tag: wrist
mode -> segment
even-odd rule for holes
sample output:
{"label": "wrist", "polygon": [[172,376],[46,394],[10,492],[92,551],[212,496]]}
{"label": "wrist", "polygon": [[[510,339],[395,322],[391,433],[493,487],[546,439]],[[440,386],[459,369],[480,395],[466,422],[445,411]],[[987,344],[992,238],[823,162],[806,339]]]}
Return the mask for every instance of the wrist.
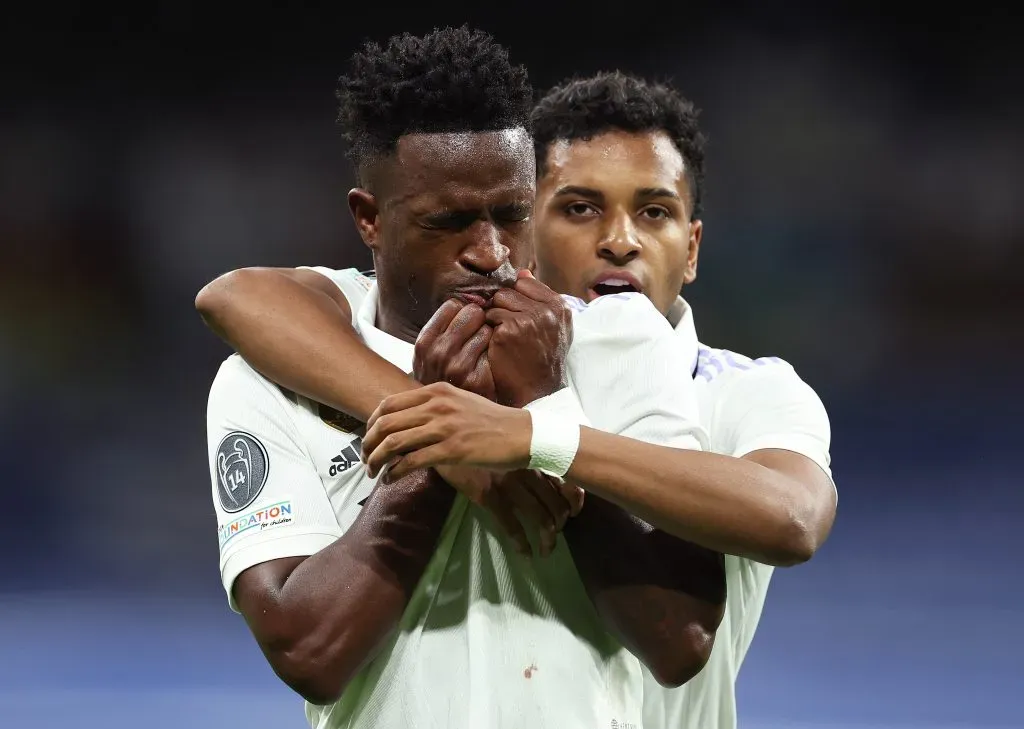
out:
{"label": "wrist", "polygon": [[530,468],[533,431],[533,418],[528,406],[524,408],[514,409],[511,415],[514,419],[512,427],[507,430],[509,437],[508,443],[510,447],[512,455],[505,468],[500,470],[511,471]]}
{"label": "wrist", "polygon": [[580,426],[573,421],[549,412],[539,412],[531,413],[531,426],[530,456],[528,468],[556,478],[563,478],[569,470],[576,456],[580,441]]}
{"label": "wrist", "polygon": [[540,471],[550,476],[561,478],[565,476],[576,456],[580,442],[580,425],[589,423],[574,393],[568,387],[529,404],[525,409],[531,416],[531,432],[528,468]]}

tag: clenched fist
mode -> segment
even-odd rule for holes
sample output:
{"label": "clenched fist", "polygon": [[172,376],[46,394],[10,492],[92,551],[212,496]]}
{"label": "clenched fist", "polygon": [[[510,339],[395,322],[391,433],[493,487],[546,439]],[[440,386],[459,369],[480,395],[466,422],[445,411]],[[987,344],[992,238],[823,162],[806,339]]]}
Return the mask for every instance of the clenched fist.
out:
{"label": "clenched fist", "polygon": [[514,407],[522,407],[567,385],[565,358],[572,340],[572,314],[562,297],[538,281],[527,271],[520,271],[515,288],[497,290],[484,314],[486,321],[493,329],[487,349],[489,366],[498,403]]}

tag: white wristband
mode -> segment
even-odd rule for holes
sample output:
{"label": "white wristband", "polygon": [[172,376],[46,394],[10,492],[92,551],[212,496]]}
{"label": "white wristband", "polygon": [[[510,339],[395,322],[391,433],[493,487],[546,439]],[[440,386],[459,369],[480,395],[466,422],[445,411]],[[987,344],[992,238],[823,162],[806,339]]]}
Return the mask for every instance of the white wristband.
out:
{"label": "white wristband", "polygon": [[578,451],[580,439],[580,426],[572,420],[553,413],[540,410],[527,410],[531,413],[532,427],[529,469],[538,470],[550,476],[561,478],[567,473]]}

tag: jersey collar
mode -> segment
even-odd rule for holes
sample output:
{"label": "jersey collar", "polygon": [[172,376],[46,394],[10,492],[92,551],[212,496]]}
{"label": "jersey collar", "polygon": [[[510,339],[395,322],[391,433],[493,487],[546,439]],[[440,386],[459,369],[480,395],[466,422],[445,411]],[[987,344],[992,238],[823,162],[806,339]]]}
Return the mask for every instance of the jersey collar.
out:
{"label": "jersey collar", "polygon": [[[677,296],[666,317],[676,332],[685,339],[697,341],[697,337],[692,309],[681,296]],[[700,345],[693,349],[693,359],[690,365],[690,371],[695,376],[697,371]]]}
{"label": "jersey collar", "polygon": [[356,317],[355,326],[356,330],[371,349],[407,374],[411,374],[413,370],[414,345],[393,336],[382,330],[377,328],[375,324],[378,305],[378,285],[374,282],[369,289],[360,306]]}

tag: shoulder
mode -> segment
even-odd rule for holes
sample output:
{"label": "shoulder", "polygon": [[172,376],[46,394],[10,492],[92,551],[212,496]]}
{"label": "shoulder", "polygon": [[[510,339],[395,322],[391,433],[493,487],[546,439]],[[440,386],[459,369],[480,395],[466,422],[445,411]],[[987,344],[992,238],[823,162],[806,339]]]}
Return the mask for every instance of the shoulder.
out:
{"label": "shoulder", "polygon": [[697,362],[693,378],[699,387],[711,393],[717,402],[741,406],[747,409],[795,401],[813,404],[825,410],[819,397],[812,387],[804,381],[789,362],[776,356],[766,356],[754,358],[729,350],[711,348],[701,344],[698,349]]}
{"label": "shoulder", "polygon": [[333,269],[323,266],[301,266],[297,269],[313,271],[329,279],[341,288],[346,290],[354,288],[363,292],[368,291],[375,281],[375,273],[371,271],[361,271],[355,268]]}
{"label": "shoulder", "polygon": [[211,401],[216,396],[232,394],[247,387],[263,385],[259,381],[265,379],[251,368],[239,354],[233,353],[226,358],[220,365],[211,385],[210,392]]}
{"label": "shoulder", "polygon": [[831,431],[829,419],[823,402],[813,388],[802,379],[791,364],[778,357],[751,358],[729,350],[708,348],[702,345],[699,351],[695,382],[703,392],[706,410],[711,414],[713,449],[736,457],[761,448],[785,448],[804,453],[827,468]]}
{"label": "shoulder", "polygon": [[700,344],[694,380],[715,399],[716,410],[721,411],[723,407],[735,410],[747,411],[770,407],[776,407],[789,403],[801,403],[813,405],[824,411],[824,407],[817,393],[799,375],[790,363],[778,357],[772,356],[753,358],[728,350],[711,348]]}
{"label": "shoulder", "polygon": [[[768,379],[798,377],[793,367],[787,362],[778,357],[773,356],[761,357],[756,359],[725,349],[717,349],[701,344],[698,349],[697,369],[694,375],[695,379],[710,383],[717,380],[720,386],[744,378],[743,373],[755,372],[768,374]],[[753,379],[760,379],[759,375]]]}
{"label": "shoulder", "polygon": [[665,317],[658,311],[647,297],[638,293],[624,293],[602,296],[589,303],[575,297],[563,295],[563,299],[573,314],[574,329],[606,333],[642,335],[662,334],[671,333],[672,329]]}
{"label": "shoulder", "polygon": [[222,362],[213,380],[211,387],[211,394],[228,392],[242,388],[254,387],[261,388],[274,386],[255,370],[237,353],[233,353]]}
{"label": "shoulder", "polygon": [[223,361],[211,385],[207,405],[207,417],[210,422],[228,420],[247,414],[259,414],[263,417],[287,417],[289,412],[298,405],[298,400],[294,394],[270,381],[257,372],[239,354],[232,354]]}
{"label": "shoulder", "polygon": [[355,268],[336,269],[320,266],[303,266],[298,269],[317,273],[331,281],[340,291],[349,304],[354,318],[363,300],[375,282],[375,275],[373,271],[362,272]]}

